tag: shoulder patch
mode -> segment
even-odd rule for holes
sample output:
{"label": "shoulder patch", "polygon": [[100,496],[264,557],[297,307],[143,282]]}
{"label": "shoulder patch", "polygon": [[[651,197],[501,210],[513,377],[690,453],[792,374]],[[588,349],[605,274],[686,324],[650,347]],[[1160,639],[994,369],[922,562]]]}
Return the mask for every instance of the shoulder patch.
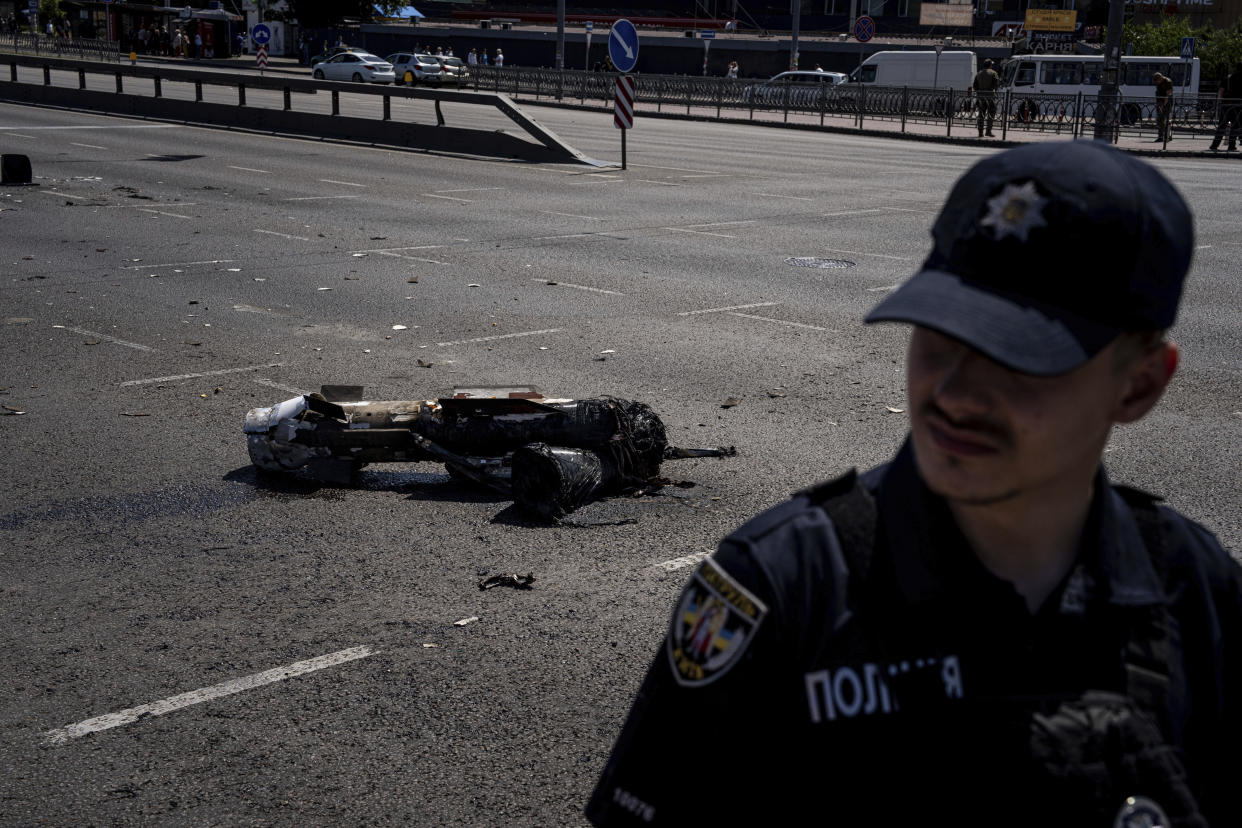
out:
{"label": "shoulder patch", "polygon": [[699,687],[709,684],[722,676],[739,660],[768,610],[762,602],[709,558],[702,562],[691,578],[676,606],[667,637],[666,647],[674,676],[679,684],[688,687]]}

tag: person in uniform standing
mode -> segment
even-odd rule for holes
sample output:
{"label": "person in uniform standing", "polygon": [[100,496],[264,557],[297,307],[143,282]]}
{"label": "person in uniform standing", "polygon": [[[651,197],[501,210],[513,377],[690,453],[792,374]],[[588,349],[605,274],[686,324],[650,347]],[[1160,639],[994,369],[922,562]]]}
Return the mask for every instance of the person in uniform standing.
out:
{"label": "person in uniform standing", "polygon": [[1238,63],[1222,85],[1218,93],[1218,101],[1220,112],[1218,123],[1210,148],[1214,152],[1219,151],[1221,142],[1228,127],[1229,135],[1227,149],[1230,152],[1236,151],[1238,138],[1242,131],[1242,63]]}
{"label": "person in uniform standing", "polygon": [[982,138],[985,134],[989,137],[994,137],[993,127],[996,111],[995,95],[1000,83],[999,75],[992,69],[992,59],[984,59],[983,68],[974,76],[971,87],[976,96],[978,107],[978,135]]}
{"label": "person in uniform standing", "polygon": [[1154,72],[1153,77],[1155,83],[1157,124],[1158,134],[1155,142],[1166,142],[1171,139],[1170,126],[1174,95],[1174,85],[1172,79],[1159,72]]}
{"label": "person in uniform standing", "polygon": [[[1209,532],[1148,494],[1111,483],[1101,461],[1115,425],[1136,422],[1157,405],[1175,371],[1180,350],[1168,339],[1194,249],[1193,220],[1183,197],[1151,166],[1100,141],[1026,145],[980,160],[956,183],[932,229],[934,248],[919,272],[872,310],[866,321],[912,324],[906,363],[910,433],[890,463],[803,491],[731,533],[691,577],[585,812],[595,825],[783,824],[1029,826],[1220,826],[1237,822],[1236,786],[1242,764],[1242,615],[1242,570]],[[709,611],[718,633],[700,641],[700,616]],[[1073,250],[1074,256],[1050,261],[1050,249]]]}

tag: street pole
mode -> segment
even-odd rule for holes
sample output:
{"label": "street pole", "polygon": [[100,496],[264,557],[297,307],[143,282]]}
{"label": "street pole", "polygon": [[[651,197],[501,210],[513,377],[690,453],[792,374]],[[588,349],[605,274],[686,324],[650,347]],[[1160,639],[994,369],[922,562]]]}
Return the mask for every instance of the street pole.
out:
{"label": "street pole", "polygon": [[853,34],[857,18],[857,10],[858,0],[851,0],[849,21],[848,32]]}
{"label": "street pole", "polygon": [[710,49],[711,41],[710,39],[703,39],[705,49],[703,67],[703,76],[706,77],[708,69],[708,58]]}
{"label": "street pole", "polygon": [[564,82],[565,54],[565,28],[566,6],[565,0],[557,0],[557,34],[556,57],[556,67],[558,74],[557,100],[562,100]]}
{"label": "street pole", "polygon": [[795,71],[798,67],[799,37],[801,10],[801,0],[792,0],[792,7],[791,11],[792,19],[792,37],[791,44],[790,69]]}
{"label": "street pole", "polygon": [[1111,142],[1119,93],[1119,75],[1125,0],[1110,0],[1105,49],[1105,59],[1102,83],[1097,98],[1094,139]]}

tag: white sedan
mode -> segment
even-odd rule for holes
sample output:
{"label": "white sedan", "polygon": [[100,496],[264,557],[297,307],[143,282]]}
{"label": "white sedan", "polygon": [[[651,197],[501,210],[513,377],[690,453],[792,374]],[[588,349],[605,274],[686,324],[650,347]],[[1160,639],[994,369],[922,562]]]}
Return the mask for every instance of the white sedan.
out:
{"label": "white sedan", "polygon": [[312,76],[316,79],[379,83],[395,83],[396,77],[393,65],[374,55],[363,52],[342,52],[314,65],[312,69]]}

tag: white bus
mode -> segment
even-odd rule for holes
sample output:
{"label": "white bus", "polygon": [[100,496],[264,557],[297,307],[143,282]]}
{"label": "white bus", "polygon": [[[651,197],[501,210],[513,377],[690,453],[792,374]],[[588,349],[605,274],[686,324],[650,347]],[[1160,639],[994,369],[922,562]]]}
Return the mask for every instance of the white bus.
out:
{"label": "white bus", "polygon": [[[1002,88],[1020,92],[1067,95],[1075,95],[1079,92],[1089,95],[1098,94],[1104,66],[1104,56],[1052,54],[1032,54],[1013,57],[1003,67]],[[1196,58],[1189,62],[1170,57],[1124,56],[1122,60],[1121,95],[1129,97],[1155,96],[1153,73],[1160,72],[1173,80],[1176,94],[1196,95],[1199,89],[1200,77],[1200,60]]]}
{"label": "white bus", "polygon": [[[1014,92],[1015,117],[1026,117],[1038,109],[1046,116],[1055,113],[1060,117],[1073,117],[1073,106],[1067,99],[1082,93],[1088,114],[1100,90],[1104,63],[1103,56],[1052,54],[1017,55],[1002,66],[1001,92]],[[1189,62],[1167,56],[1122,56],[1120,92],[1123,101],[1119,118],[1123,124],[1134,124],[1154,117],[1155,91],[1154,73],[1159,72],[1171,78],[1175,88],[1175,113],[1188,104],[1194,106],[1198,95],[1200,80],[1200,60],[1196,58]],[[1034,100],[1036,95],[1055,95],[1060,103]]]}

